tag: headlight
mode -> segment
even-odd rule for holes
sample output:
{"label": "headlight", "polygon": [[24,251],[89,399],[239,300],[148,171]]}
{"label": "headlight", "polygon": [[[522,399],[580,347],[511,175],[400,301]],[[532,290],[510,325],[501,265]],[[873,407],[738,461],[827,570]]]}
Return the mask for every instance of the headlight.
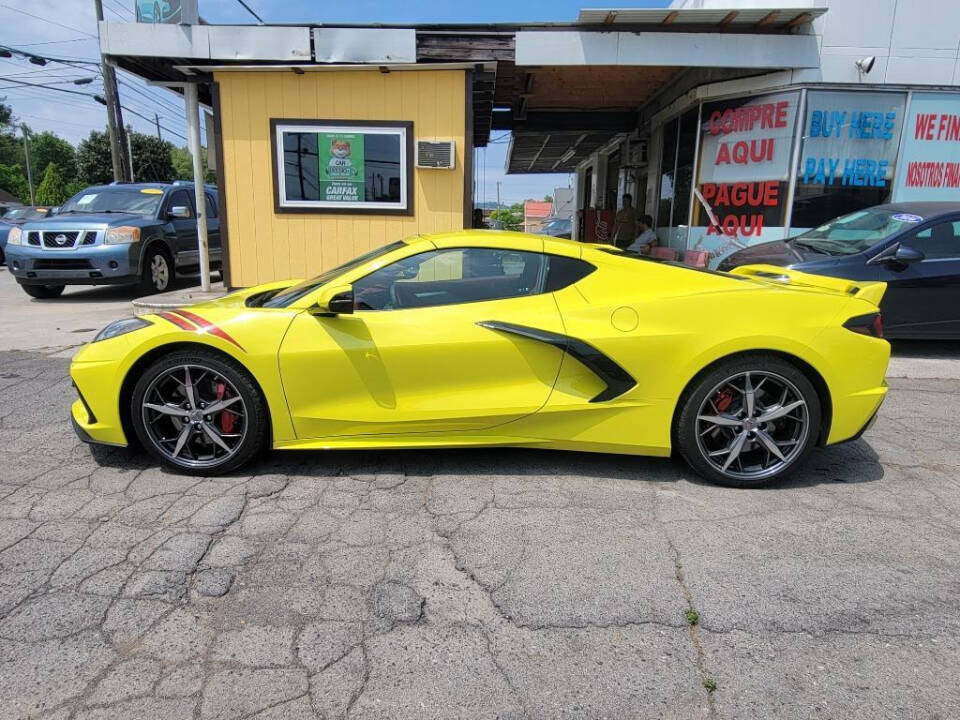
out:
{"label": "headlight", "polygon": [[140,228],[129,226],[122,226],[108,229],[104,237],[104,244],[129,244],[139,242],[140,238]]}
{"label": "headlight", "polygon": [[136,317],[131,317],[114,321],[98,333],[92,342],[96,342],[117,337],[151,325],[149,321]]}
{"label": "headlight", "polygon": [[7,242],[8,245],[21,245],[22,232],[21,228],[17,227],[12,227],[9,232]]}

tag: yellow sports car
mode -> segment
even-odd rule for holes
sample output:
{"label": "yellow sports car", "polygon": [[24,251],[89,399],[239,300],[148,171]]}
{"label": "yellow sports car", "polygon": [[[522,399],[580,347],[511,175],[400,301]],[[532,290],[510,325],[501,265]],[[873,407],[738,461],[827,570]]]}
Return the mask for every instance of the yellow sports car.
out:
{"label": "yellow sports car", "polygon": [[803,274],[777,267],[747,266],[728,274],[658,262],[611,248],[549,237],[486,231],[465,231],[393,242],[307,281],[266,284],[195,306],[113,322],[75,356],[70,372],[80,396],[71,409],[75,428],[84,441],[124,446],[136,441],[166,465],[186,473],[208,474],[232,471],[264,449],[338,449],[515,446],[666,456],[677,450],[706,480],[747,487],[770,481],[796,466],[815,444],[834,444],[858,437],[873,419],[887,391],[884,377],[890,355],[877,308],[886,286]]}

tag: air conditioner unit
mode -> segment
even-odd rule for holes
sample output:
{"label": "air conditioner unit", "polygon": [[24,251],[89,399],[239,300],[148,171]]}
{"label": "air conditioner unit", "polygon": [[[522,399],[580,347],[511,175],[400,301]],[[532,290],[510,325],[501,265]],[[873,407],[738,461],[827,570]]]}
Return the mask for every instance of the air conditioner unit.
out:
{"label": "air conditioner unit", "polygon": [[455,141],[417,141],[416,166],[420,168],[441,169],[453,169],[455,165]]}

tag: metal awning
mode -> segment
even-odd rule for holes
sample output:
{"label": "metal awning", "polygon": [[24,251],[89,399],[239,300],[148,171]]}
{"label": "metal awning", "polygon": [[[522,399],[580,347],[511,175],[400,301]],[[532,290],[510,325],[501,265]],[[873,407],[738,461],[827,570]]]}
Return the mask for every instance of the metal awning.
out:
{"label": "metal awning", "polygon": [[818,40],[800,27],[826,12],[817,0],[793,0],[789,5],[741,8],[587,9],[572,23],[366,25],[162,25],[101,22],[101,50],[114,64],[151,82],[175,86],[198,81],[201,102],[209,102],[208,83],[213,72],[255,68],[298,72],[343,67],[422,69],[456,66],[473,69],[471,93],[473,143],[482,148],[494,129],[510,130],[514,137],[508,160],[508,172],[553,172],[570,170],[586,155],[618,134],[636,130],[638,112],[689,68],[731,68],[750,74],[819,66]]}
{"label": "metal awning", "polygon": [[780,6],[733,8],[660,8],[638,9],[633,8],[581,9],[577,19],[578,25],[625,26],[693,26],[723,28],[730,27],[737,30],[748,28],[792,28],[809,22],[825,13],[828,9],[811,2]]}

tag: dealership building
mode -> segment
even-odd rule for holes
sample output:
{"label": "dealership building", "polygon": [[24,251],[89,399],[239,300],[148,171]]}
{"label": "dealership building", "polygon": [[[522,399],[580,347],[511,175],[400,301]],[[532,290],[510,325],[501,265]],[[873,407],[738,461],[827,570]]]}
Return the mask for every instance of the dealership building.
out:
{"label": "dealership building", "polygon": [[585,9],[570,23],[388,26],[274,25],[209,25],[181,15],[179,24],[101,23],[101,49],[110,62],[151,82],[197,96],[210,110],[207,139],[218,175],[228,285],[240,286],[319,273],[379,245],[410,235],[462,229],[473,224],[474,149],[487,145],[492,132],[510,131],[507,173],[575,173],[575,238],[589,242],[607,241],[620,197],[629,192],[653,219],[662,244],[678,249],[707,251],[714,262],[739,247],[808,229],[838,215],[888,201],[960,200],[960,2],[953,0],[799,0],[779,5],[760,0],[677,0],[667,9]]}

